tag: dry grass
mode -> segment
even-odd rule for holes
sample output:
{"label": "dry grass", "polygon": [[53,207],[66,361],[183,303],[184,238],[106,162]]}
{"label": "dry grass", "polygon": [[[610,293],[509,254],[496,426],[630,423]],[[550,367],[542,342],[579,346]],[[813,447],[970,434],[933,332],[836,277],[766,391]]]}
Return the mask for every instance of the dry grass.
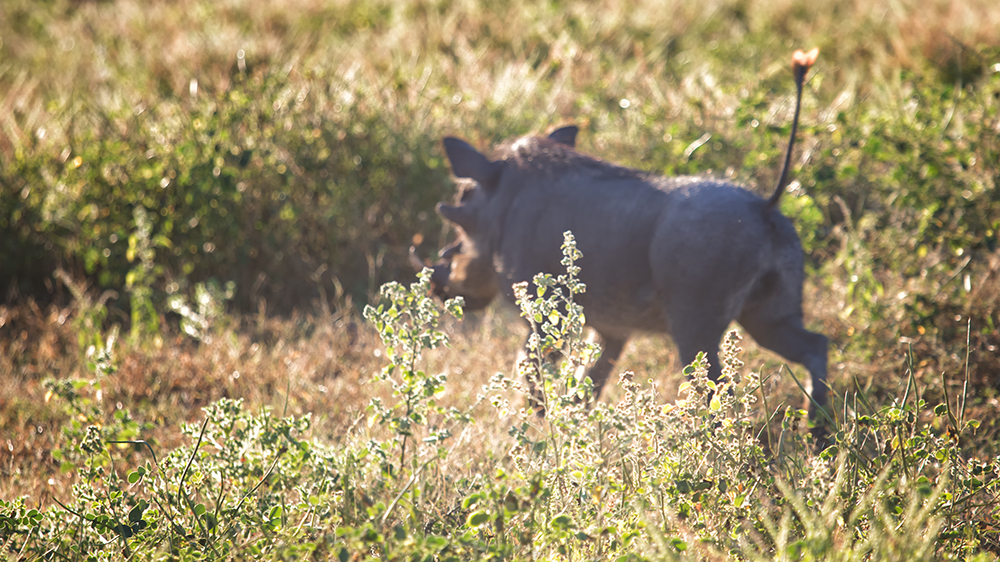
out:
{"label": "dry grass", "polygon": [[[117,371],[101,380],[100,398],[92,388],[81,393],[92,398],[108,421],[116,410],[125,409],[151,428],[141,436],[155,445],[153,450],[166,451],[180,444],[180,424],[199,421],[202,407],[221,398],[243,399],[251,410],[266,407],[277,413],[314,416],[313,437],[330,444],[368,434],[366,407],[374,396],[389,400],[387,387],[375,383],[372,374],[384,366],[383,347],[372,327],[350,314],[302,315],[284,319],[265,316],[243,316],[210,343],[199,343],[180,335],[168,336],[163,342],[134,345],[119,343],[116,357]],[[72,476],[59,474],[59,467],[49,454],[60,440],[59,432],[68,417],[66,406],[58,397],[48,398],[43,382],[49,378],[94,378],[85,366],[71,322],[73,311],[52,306],[43,311],[31,302],[21,307],[0,309],[3,320],[0,354],[0,423],[5,429],[1,445],[9,450],[3,461],[0,497],[28,496],[43,504],[69,493]],[[437,399],[440,404],[465,409],[474,404],[482,388],[496,372],[509,375],[526,331],[512,306],[499,303],[460,322],[449,318],[442,327],[451,337],[451,346],[427,353],[424,370],[448,373],[448,388]],[[643,335],[631,341],[618,365],[618,371],[633,370],[639,380],[654,380],[667,400],[675,399],[681,366],[669,338]],[[479,463],[501,452],[510,420],[497,417],[488,404],[482,404],[476,414],[477,421],[453,448],[461,453],[444,467],[471,477]],[[802,405],[801,393],[787,376],[771,376],[765,389],[771,411]],[[764,373],[779,373],[781,359],[747,342],[746,363]],[[618,385],[610,385],[602,400],[615,402],[621,398]]]}
{"label": "dry grass", "polygon": [[[202,407],[224,397],[244,400],[251,409],[264,407],[290,415],[313,414],[315,436],[333,444],[353,432],[366,431],[364,410],[372,398],[387,390],[373,384],[372,373],[385,366],[382,345],[372,328],[351,315],[332,314],[320,316],[302,315],[287,319],[247,316],[209,344],[200,343],[175,335],[158,345],[119,345],[116,372],[102,379],[100,399],[93,389],[83,391],[109,419],[115,410],[128,409],[136,419],[153,425],[143,436],[162,451],[178,445],[180,424],[199,420]],[[70,321],[72,311],[51,307],[45,311],[30,303],[22,308],[0,308],[2,338],[0,346],[0,426],[4,427],[2,446],[6,448],[0,482],[0,498],[26,495],[44,502],[49,495],[63,496],[70,488],[49,453],[60,439],[58,433],[68,414],[59,397],[47,398],[43,381],[48,378],[94,378],[84,365]],[[438,400],[444,404],[467,409],[495,371],[509,369],[523,336],[509,326],[511,310],[492,311],[446,328],[455,335],[451,348],[438,349],[426,358],[427,369],[449,372],[449,388]],[[484,435],[504,435],[496,426],[479,424],[483,434],[468,442],[473,447],[464,453],[477,457],[476,443],[488,447]]]}
{"label": "dry grass", "polygon": [[[323,89],[330,105],[340,96],[370,96],[353,102],[378,108],[393,125],[437,136],[458,133],[478,143],[564,121],[582,122],[581,148],[612,160],[642,167],[653,151],[684,147],[691,139],[668,139],[671,123],[688,119],[712,132],[733,130],[734,113],[748,91],[766,91],[768,118],[779,124],[788,105],[785,53],[794,47],[820,45],[823,67],[813,78],[808,122],[830,124],[838,112],[896,111],[911,95],[902,74],[936,74],[949,85],[982,75],[997,61],[982,59],[980,49],[1000,46],[1000,12],[991,0],[837,2],[819,7],[796,0],[575,2],[538,7],[527,1],[485,7],[471,1],[449,3],[292,0],[281,2],[134,1],[52,3],[55,16],[40,17],[31,0],[9,0],[0,5],[0,165],[23,152],[62,154],[70,130],[86,123],[52,118],[93,102],[129,113],[153,103],[178,120],[197,98],[227,91],[239,67],[286,69],[290,93]],[[377,335],[352,313],[321,313],[322,306],[306,305],[289,319],[242,312],[212,344],[193,343],[169,328],[160,340],[121,345],[116,372],[104,381],[99,405],[107,415],[121,407],[154,426],[147,437],[167,449],[179,440],[178,424],[198,419],[201,407],[221,397],[243,398],[252,406],[317,416],[316,436],[333,443],[349,432],[368,432],[363,411],[372,395],[371,374],[383,366]],[[0,441],[0,497],[28,496],[40,502],[69,488],[49,453],[68,414],[58,400],[46,400],[45,378],[89,378],[70,306],[41,305],[15,297],[0,309]],[[872,333],[866,319],[844,313],[849,291],[843,279],[815,280],[805,306],[812,327],[831,336],[831,381],[842,394],[858,385],[887,399],[906,383],[906,345],[884,346],[868,356],[854,350],[853,340],[899,341],[897,334]],[[448,327],[453,346],[429,355],[426,368],[450,372],[446,402],[467,406],[493,372],[508,372],[523,335],[509,306],[495,306],[482,317]],[[631,341],[618,367],[658,381],[665,396],[674,397],[680,366],[671,346],[656,336]],[[964,350],[946,349],[928,337],[918,342],[917,380],[934,383],[943,367],[954,392],[963,384]],[[795,383],[779,373],[779,360],[747,343],[746,364],[770,376],[766,390],[769,411],[802,403]],[[463,440],[453,466],[493,451],[506,421],[485,415]],[[997,320],[996,262],[977,266],[973,297],[992,306],[977,310]],[[983,355],[977,387],[985,389],[977,413],[995,419],[995,355]],[[934,291],[934,281],[899,279],[897,271],[880,271],[887,299],[902,291]],[[977,333],[979,349],[996,350],[996,335]],[[895,323],[908,322],[901,303],[888,303]],[[759,179],[735,169],[731,174],[753,187]],[[643,111],[617,112],[621,98]],[[389,250],[404,255],[405,245]]]}
{"label": "dry grass", "polygon": [[[380,367],[375,351],[380,344],[371,330],[352,321],[331,316],[320,318],[304,316],[286,320],[248,318],[208,344],[197,343],[182,336],[172,336],[160,344],[138,345],[120,344],[116,359],[117,371],[101,380],[100,398],[94,389],[84,390],[108,418],[117,409],[127,409],[140,420],[153,425],[146,437],[166,450],[178,444],[180,423],[198,420],[201,407],[224,397],[244,399],[252,408],[265,407],[291,415],[315,412],[330,435],[353,422],[367,401],[366,374]],[[65,320],[69,312],[52,307],[44,313],[33,305],[4,311],[7,321],[2,351],[0,399],[5,444],[10,453],[2,470],[11,477],[3,479],[1,494],[8,498],[25,493],[36,499],[68,490],[58,475],[58,466],[49,455],[68,412],[58,398],[48,399],[43,381],[48,378],[94,378],[86,368],[72,328]],[[46,483],[50,476],[60,483],[53,487]]]}
{"label": "dry grass", "polygon": [[[49,109],[77,103],[78,95],[118,99],[123,109],[150,102],[150,93],[179,100],[228,90],[237,66],[284,66],[296,82],[305,83],[329,73],[381,85],[395,76],[413,78],[386,100],[444,99],[457,95],[470,110],[495,105],[511,116],[538,110],[576,120],[597,110],[604,101],[581,94],[601,83],[608,99],[652,100],[683,111],[690,96],[706,96],[706,114],[718,116],[735,100],[717,97],[727,84],[743,84],[748,74],[772,75],[784,68],[784,57],[763,56],[817,43],[823,52],[823,80],[838,85],[825,95],[864,99],[897,86],[894,75],[898,70],[939,72],[947,79],[968,79],[984,72],[991,62],[977,54],[979,48],[1000,45],[1000,15],[989,0],[842,2],[816,9],[796,1],[691,1],[571,2],[542,9],[516,2],[485,8],[469,1],[447,8],[427,2],[402,3],[314,0],[208,3],[197,0],[151,3],[134,1],[58,3],[51,20],[35,11],[30,0],[7,2],[3,9],[11,21],[3,46],[8,62],[0,67],[0,84],[5,92],[0,104],[11,115],[3,121],[0,150],[9,157],[15,147],[64,142],[63,130],[74,125],[51,121]],[[717,55],[751,43],[750,53],[741,53],[754,67],[718,64],[730,57]],[[602,140],[621,151],[629,143],[612,138]]]}

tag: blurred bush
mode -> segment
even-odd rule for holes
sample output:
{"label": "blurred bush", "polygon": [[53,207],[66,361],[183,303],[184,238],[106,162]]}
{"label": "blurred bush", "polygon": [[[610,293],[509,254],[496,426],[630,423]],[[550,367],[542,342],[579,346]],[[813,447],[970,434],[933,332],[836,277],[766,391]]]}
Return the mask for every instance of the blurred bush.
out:
{"label": "blurred bush", "polygon": [[369,276],[374,274],[388,248],[407,247],[410,235],[427,223],[427,212],[447,189],[447,172],[433,156],[435,140],[406,130],[380,111],[376,99],[343,105],[337,91],[317,91],[283,73],[261,72],[252,77],[236,74],[231,89],[215,94],[200,94],[192,101],[166,99],[148,107],[84,107],[73,111],[76,126],[68,132],[68,147],[54,158],[44,150],[15,158],[4,177],[4,284],[19,282],[18,291],[34,292],[56,263],[102,288],[123,289],[136,257],[136,208],[148,210],[156,262],[162,273],[159,285],[169,293],[186,288],[189,280],[216,277],[237,281],[243,306],[260,297],[280,310],[309,302],[319,288],[341,282],[347,290],[364,296]]}

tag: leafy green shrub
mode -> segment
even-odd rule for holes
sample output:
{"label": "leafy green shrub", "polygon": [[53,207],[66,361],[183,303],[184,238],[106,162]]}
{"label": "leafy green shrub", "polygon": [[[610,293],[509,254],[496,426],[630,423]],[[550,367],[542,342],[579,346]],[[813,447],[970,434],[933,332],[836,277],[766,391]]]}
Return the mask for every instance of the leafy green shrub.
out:
{"label": "leafy green shrub", "polygon": [[[381,250],[356,245],[357,240],[380,240],[400,246],[408,243],[409,233],[420,231],[417,214],[401,210],[429,208],[438,194],[413,187],[443,184],[444,172],[426,168],[433,139],[403,137],[375,108],[353,105],[332,111],[338,92],[307,88],[281,73],[259,73],[253,77],[237,76],[233,88],[216,96],[203,95],[190,107],[173,99],[133,116],[122,107],[87,107],[92,119],[106,124],[97,130],[87,129],[69,140],[69,155],[62,161],[14,161],[9,171],[12,190],[27,192],[26,205],[41,209],[38,219],[15,212],[12,230],[53,249],[57,259],[75,276],[95,279],[99,288],[124,292],[144,270],[160,290],[170,293],[186,289],[189,281],[217,277],[236,282],[245,304],[254,292],[280,308],[298,302],[303,294],[313,294],[318,278],[333,264],[334,278],[343,278],[349,292],[364,297],[367,276]],[[149,242],[141,253],[135,249],[136,232]],[[129,308],[142,310],[144,299],[133,298]],[[147,260],[141,269],[132,266],[136,259]],[[33,230],[17,229],[34,219]],[[333,283],[328,273],[322,285]]]}
{"label": "leafy green shrub", "polygon": [[[806,412],[787,409],[779,435],[773,437],[757,403],[764,395],[759,374],[743,370],[736,333],[728,334],[722,347],[723,376],[710,382],[703,355],[687,368],[680,399],[665,403],[655,385],[639,385],[631,372],[621,375],[622,397],[617,403],[588,404],[589,386],[574,379],[577,369],[596,359],[597,350],[582,340],[583,312],[572,299],[585,289],[576,278],[579,253],[569,232],[563,245],[567,275],[535,277],[533,291],[518,287],[519,305],[535,330],[520,370],[535,378],[537,397],[546,405],[546,417],[509,405],[532,391],[497,374],[481,395],[508,424],[508,434],[471,466],[480,466],[471,478],[457,472],[451,434],[482,419],[474,404],[465,412],[439,406],[436,399],[448,380],[422,370],[423,353],[448,341],[437,325],[444,311],[428,297],[429,270],[410,286],[384,285],[380,302],[365,311],[385,342],[388,365],[372,380],[392,397],[372,400],[366,414],[331,447],[309,438],[311,417],[278,417],[266,409],[252,414],[238,401],[225,399],[204,408],[204,421],[180,428],[188,443],[159,455],[156,444],[142,440],[143,426],[119,409],[107,421],[85,384],[52,385],[53,392],[75,412],[58,456],[79,477],[69,501],[56,508],[30,508],[24,499],[0,502],[0,541],[7,554],[27,558],[56,553],[68,559],[299,559],[310,557],[349,559],[547,560],[562,559],[671,560],[718,558],[756,560],[981,559],[998,545],[993,528],[1000,509],[1000,463],[978,459],[961,445],[980,424],[965,417],[966,396],[930,409],[914,379],[899,400],[878,408],[861,393],[836,403],[835,445],[819,454],[804,431]],[[114,368],[113,340],[94,356],[97,377]],[[445,309],[459,315],[459,302],[449,301]]]}
{"label": "leafy green shrub", "polygon": [[[378,330],[386,347],[386,357],[389,363],[377,376],[379,380],[390,383],[396,403],[388,406],[375,397],[368,406],[371,423],[378,422],[387,426],[393,439],[379,443],[374,441],[370,445],[371,452],[377,455],[386,475],[399,479],[408,474],[415,475],[426,467],[428,460],[422,458],[418,464],[417,456],[411,451],[407,459],[408,447],[416,447],[418,429],[422,429],[425,434],[419,442],[425,447],[440,444],[451,436],[453,430],[448,426],[469,421],[467,416],[455,410],[446,410],[436,404],[435,396],[443,390],[447,377],[443,374],[428,374],[419,368],[422,352],[447,343],[447,336],[437,329],[441,309],[429,298],[431,270],[424,269],[416,282],[408,288],[394,282],[383,285],[380,292],[382,298],[377,306],[367,305],[364,315]],[[460,318],[462,314],[462,298],[446,301],[445,307],[450,314]],[[398,448],[398,463],[394,470],[392,463],[397,452]]]}

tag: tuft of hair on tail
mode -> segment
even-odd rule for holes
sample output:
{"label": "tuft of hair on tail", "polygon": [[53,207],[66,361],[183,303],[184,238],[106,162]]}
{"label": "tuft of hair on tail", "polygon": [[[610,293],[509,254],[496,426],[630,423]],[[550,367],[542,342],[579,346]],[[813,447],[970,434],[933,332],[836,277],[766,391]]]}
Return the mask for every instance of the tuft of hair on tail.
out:
{"label": "tuft of hair on tail", "polygon": [[814,65],[819,53],[819,49],[815,48],[808,52],[797,50],[792,55],[792,68],[797,90],[796,97],[796,103],[789,143],[786,152],[782,169],[774,192],[767,202],[766,212],[776,207],[784,190],[791,162],[799,117],[804,79],[808,71]]}

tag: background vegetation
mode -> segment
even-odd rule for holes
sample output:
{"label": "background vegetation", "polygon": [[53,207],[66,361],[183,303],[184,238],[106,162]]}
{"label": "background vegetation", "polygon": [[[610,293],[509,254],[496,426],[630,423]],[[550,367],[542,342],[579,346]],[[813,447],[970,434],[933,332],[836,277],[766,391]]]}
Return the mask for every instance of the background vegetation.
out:
{"label": "background vegetation", "polygon": [[[501,502],[509,492],[535,506],[530,477],[566,467],[557,462],[513,470],[506,432],[517,403],[503,415],[472,408],[481,387],[513,358],[523,336],[514,311],[500,305],[460,323],[442,319],[453,346],[426,352],[424,372],[448,377],[445,387],[432,386],[435,405],[473,413],[468,437],[446,442],[440,461],[393,469],[348,457],[369,437],[414,451],[407,432],[372,421],[369,399],[395,400],[394,389],[373,382],[387,361],[376,331],[358,313],[386,281],[411,279],[404,253],[416,241],[427,256],[448,240],[432,206],[453,193],[439,138],[458,134],[483,147],[509,137],[576,122],[582,151],[663,174],[707,173],[767,194],[776,178],[794,98],[788,60],[793,49],[820,46],[821,56],[807,83],[793,185],[782,206],[800,230],[809,261],[806,309],[811,327],[831,336],[831,378],[846,439],[861,422],[885,455],[906,449],[962,466],[945,484],[943,464],[921,476],[933,484],[923,499],[958,494],[966,504],[905,519],[917,528],[964,537],[926,556],[957,555],[995,546],[993,501],[977,498],[996,452],[1000,197],[1000,13],[988,2],[826,2],[727,0],[696,2],[392,2],[300,0],[265,2],[4,1],[0,6],[0,445],[2,543],[10,554],[41,540],[42,518],[75,521],[55,500],[83,515],[120,512],[118,524],[157,520],[137,502],[167,501],[143,475],[133,482],[151,487],[114,496],[112,473],[127,475],[150,461],[150,450],[118,444],[98,455],[107,441],[145,439],[158,457],[194,455],[194,440],[234,422],[260,428],[245,445],[262,447],[240,481],[247,501],[226,507],[237,520],[248,505],[267,513],[296,490],[334,512],[352,497],[355,518],[316,528],[385,535],[404,519],[426,523],[413,552],[427,553],[444,528],[469,524],[477,493]],[[747,415],[765,459],[773,459],[786,405],[800,406],[800,391],[774,357],[747,344],[746,360],[761,377],[766,401]],[[684,551],[650,545],[700,541],[718,521],[684,526],[649,517],[644,508],[625,513],[617,552],[668,558]],[[283,437],[257,443],[272,431],[325,451],[318,479],[357,470],[358,487],[314,493],[271,479],[304,465],[274,465]],[[659,382],[658,400],[675,398],[682,367],[659,338],[632,342],[620,367]],[[422,497],[439,522],[366,511],[432,478],[437,491]],[[556,548],[575,539],[555,511],[535,535],[539,555],[577,557]],[[148,466],[178,502],[188,476],[181,459]],[[513,536],[495,527],[461,556],[533,556],[521,550],[488,550]],[[770,535],[756,518],[760,550],[738,550],[744,558],[779,556],[781,504]],[[849,486],[915,491],[916,473],[886,471],[878,487],[853,474]],[[802,486],[806,471],[785,468],[757,485],[775,495],[782,480]],[[849,492],[830,514],[869,504]],[[908,442],[877,433],[909,423]],[[713,536],[709,554],[743,548]],[[802,468],[817,460],[804,445],[792,457]],[[414,424],[440,424],[448,412],[429,411]],[[809,528],[803,509],[787,511],[799,530]],[[96,524],[90,530],[124,540],[122,531]],[[648,549],[623,547],[632,530]],[[231,474],[236,461],[198,474]],[[672,531],[661,537],[642,529],[649,522]],[[178,524],[186,536],[205,512]],[[187,502],[217,508],[218,523],[224,500]],[[631,394],[620,387],[607,399],[611,405]],[[661,496],[663,514],[684,511]],[[865,470],[879,476],[885,463],[873,459]],[[928,506],[901,493],[899,505]],[[91,544],[85,533],[65,543]],[[797,546],[789,558],[813,556]],[[576,480],[592,492],[590,474]],[[212,421],[184,431],[182,423]],[[109,491],[101,500],[82,491]]]}

